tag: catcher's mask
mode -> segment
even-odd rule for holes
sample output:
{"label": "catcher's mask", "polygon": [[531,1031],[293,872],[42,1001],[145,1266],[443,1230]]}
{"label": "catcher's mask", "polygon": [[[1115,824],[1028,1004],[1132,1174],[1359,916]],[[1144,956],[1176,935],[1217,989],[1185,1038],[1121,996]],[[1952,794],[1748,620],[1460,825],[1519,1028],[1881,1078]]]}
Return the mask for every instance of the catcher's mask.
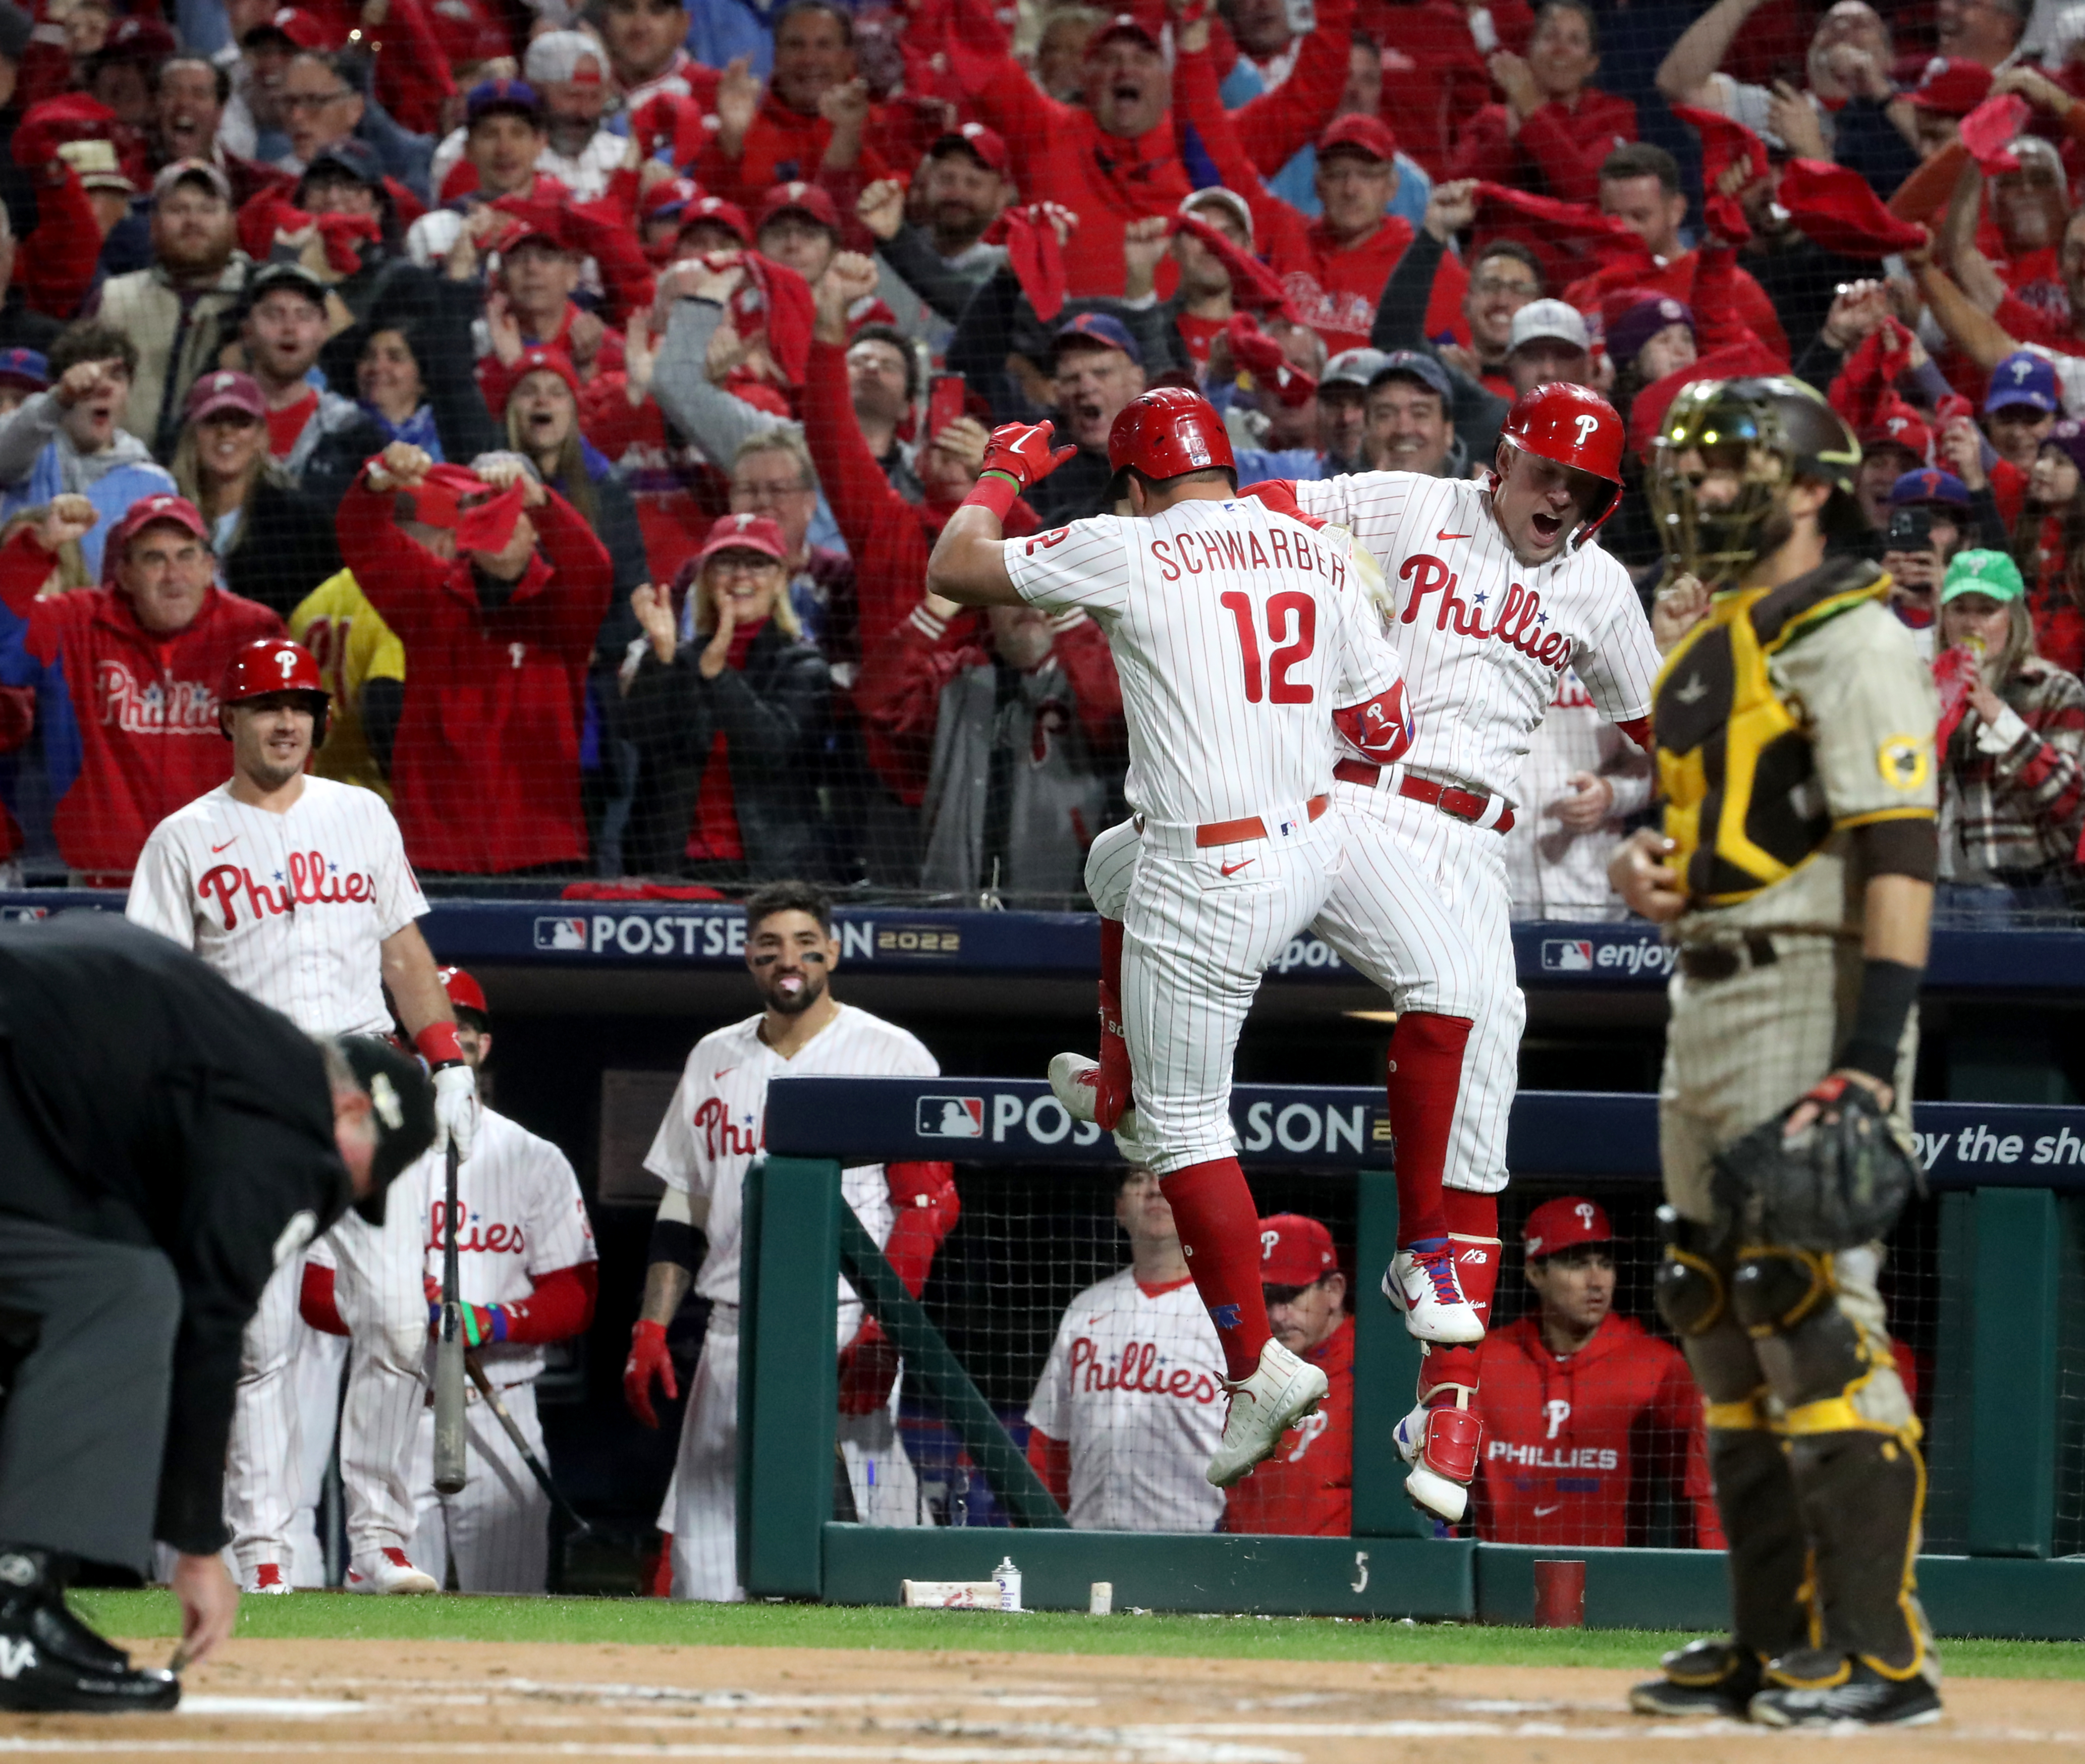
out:
{"label": "catcher's mask", "polygon": [[[1671,570],[1693,574],[1710,587],[1729,587],[1761,553],[1771,551],[1785,535],[1786,492],[1801,479],[1824,482],[1832,492],[1820,517],[1828,540],[1854,537],[1866,528],[1854,490],[1862,450],[1844,420],[1811,387],[1790,376],[1695,382],[1675,396],[1654,443],[1647,490]],[[1704,508],[1699,494],[1705,478],[1724,471],[1736,477],[1737,491],[1729,503]]]}

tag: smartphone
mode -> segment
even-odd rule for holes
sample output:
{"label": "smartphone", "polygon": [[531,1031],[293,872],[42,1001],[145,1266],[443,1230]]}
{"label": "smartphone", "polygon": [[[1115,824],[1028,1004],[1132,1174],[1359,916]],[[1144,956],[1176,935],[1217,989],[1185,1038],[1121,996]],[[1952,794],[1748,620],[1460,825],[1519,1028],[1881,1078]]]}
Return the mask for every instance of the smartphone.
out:
{"label": "smartphone", "polygon": [[1500,40],[1495,23],[1488,7],[1471,11],[1467,22],[1474,43],[1480,53],[1488,57],[1500,48]]}
{"label": "smartphone", "polygon": [[1914,553],[1933,550],[1931,534],[1932,518],[1930,508],[1908,506],[1893,510],[1889,519],[1885,544],[1886,550],[1895,553]]}
{"label": "smartphone", "polygon": [[944,374],[934,375],[930,383],[926,428],[927,438],[936,436],[949,425],[966,414],[967,383],[961,375]]}

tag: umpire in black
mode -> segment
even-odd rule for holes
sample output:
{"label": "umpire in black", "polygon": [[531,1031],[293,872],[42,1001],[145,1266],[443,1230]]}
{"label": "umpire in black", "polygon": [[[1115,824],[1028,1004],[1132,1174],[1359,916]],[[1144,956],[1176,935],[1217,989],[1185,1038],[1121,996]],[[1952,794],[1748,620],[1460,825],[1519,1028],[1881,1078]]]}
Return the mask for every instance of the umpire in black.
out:
{"label": "umpire in black", "polygon": [[239,1594],[223,1565],[223,1481],[243,1332],[270,1273],[351,1206],[380,1220],[386,1185],[433,1138],[432,1096],[416,1062],[368,1037],[318,1042],[168,941],[101,913],[79,911],[0,931],[0,1331],[19,1354],[0,1415],[0,1709],[119,1711],[172,1708],[180,1694],[173,1673],[139,1669],[70,1613],[63,1590],[82,1560],[147,1569],[155,1537],[178,1553],[172,1582],[184,1609],[180,1658],[197,1661],[230,1633]]}

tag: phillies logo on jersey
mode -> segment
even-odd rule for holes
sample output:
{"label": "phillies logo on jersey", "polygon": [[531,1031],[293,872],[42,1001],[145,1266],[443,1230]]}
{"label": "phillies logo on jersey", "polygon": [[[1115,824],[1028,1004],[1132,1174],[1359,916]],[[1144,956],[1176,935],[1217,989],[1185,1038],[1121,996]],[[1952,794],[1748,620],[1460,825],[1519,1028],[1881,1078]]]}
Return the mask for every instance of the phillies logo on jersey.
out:
{"label": "phillies logo on jersey", "polygon": [[1174,1365],[1170,1372],[1160,1370],[1160,1351],[1157,1343],[1131,1341],[1124,1345],[1119,1363],[1111,1365],[1101,1359],[1099,1348],[1091,1338],[1082,1335],[1073,1339],[1069,1360],[1073,1390],[1089,1392],[1127,1391],[1210,1405],[1218,1401],[1219,1388],[1214,1375],[1188,1365]]}
{"label": "phillies logo on jersey", "polygon": [[705,1098],[694,1110],[692,1124],[704,1134],[707,1156],[713,1162],[720,1157],[755,1155],[760,1151],[760,1132],[750,1113],[745,1114],[743,1127],[728,1117],[728,1105],[720,1096]]}
{"label": "phillies logo on jersey", "polygon": [[100,706],[100,721],[133,735],[218,735],[218,700],[213,689],[197,681],[172,681],[141,685],[121,661],[104,660],[96,669],[96,688]]}
{"label": "phillies logo on jersey", "polygon": [[1543,610],[1540,593],[1511,582],[1488,630],[1485,627],[1482,592],[1467,604],[1457,595],[1460,576],[1442,560],[1431,554],[1418,553],[1407,558],[1399,570],[1399,578],[1412,585],[1399,622],[1410,625],[1420,618],[1426,596],[1440,593],[1435,628],[1478,639],[1497,639],[1544,668],[1560,670],[1568,665],[1572,647],[1570,638],[1561,630],[1550,630],[1550,616]]}
{"label": "phillies logo on jersey", "polygon": [[290,914],[301,905],[363,904],[373,899],[374,878],[355,871],[344,876],[318,851],[289,853],[285,871],[273,871],[272,884],[258,882],[244,867],[221,864],[207,870],[196,884],[198,897],[217,900],[227,933],[239,923],[238,905],[243,899],[248,917],[257,921],[268,916]]}
{"label": "phillies logo on jersey", "polygon": [[[481,1225],[466,1207],[460,1207],[461,1219],[456,1233],[459,1253],[523,1254],[527,1247],[522,1227],[499,1221]],[[430,1228],[425,1249],[430,1253],[444,1253],[448,1217],[446,1200],[435,1200],[430,1213]]]}
{"label": "phillies logo on jersey", "polygon": [[1614,1470],[1619,1467],[1618,1451],[1612,1448],[1569,1448],[1551,1450],[1541,1445],[1518,1445],[1496,1438],[1487,1444],[1486,1457],[1533,1469],[1561,1470],[1588,1469]]}

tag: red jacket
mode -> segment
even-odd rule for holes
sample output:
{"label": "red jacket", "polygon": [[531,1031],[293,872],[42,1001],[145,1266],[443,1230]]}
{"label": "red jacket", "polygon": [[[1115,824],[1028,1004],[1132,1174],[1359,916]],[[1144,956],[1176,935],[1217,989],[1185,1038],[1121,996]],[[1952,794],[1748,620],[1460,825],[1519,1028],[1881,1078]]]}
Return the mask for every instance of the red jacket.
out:
{"label": "red jacket", "polygon": [[1226,1533],[1347,1537],[1351,1533],[1354,1328],[1351,1317],[1344,1318],[1331,1336],[1304,1357],[1323,1368],[1330,1381],[1330,1393],[1315,1412],[1285,1435],[1275,1453],[1230,1490],[1221,1529]]}
{"label": "red jacket", "polygon": [[584,519],[553,490],[529,515],[539,533],[539,549],[503,607],[482,607],[469,560],[443,561],[393,526],[390,498],[372,492],[359,476],[341,503],[337,525],[343,559],[414,660],[393,749],[394,805],[410,860],[423,869],[485,874],[583,861],[588,849],[580,795],[580,749],[586,669],[609,599],[613,571],[609,555]]}
{"label": "red jacket", "polygon": [[1669,295],[1693,307],[1696,322],[1697,346],[1703,353],[1740,341],[1747,330],[1783,364],[1790,360],[1788,341],[1777,311],[1756,280],[1735,261],[1735,254],[1726,248],[1705,253],[1697,248],[1658,265],[1645,253],[1581,278],[1565,290],[1561,298],[1583,312],[1598,314],[1604,293],[1615,287],[1639,287],[1654,294]]}
{"label": "red jacket", "polygon": [[[1597,203],[1599,165],[1614,148],[1637,138],[1636,106],[1625,99],[1586,87],[1573,108],[1554,100],[1543,104],[1522,121],[1517,135],[1509,130],[1506,105],[1488,104],[1463,126],[1448,163],[1450,180],[1481,179],[1566,201]],[[1544,261],[1544,275],[1553,287],[1579,268],[1538,236],[1527,240]],[[1496,236],[1519,236],[1493,230],[1478,234],[1477,249]]]}
{"label": "red jacket", "polygon": [[825,184],[833,193],[844,220],[851,217],[851,203],[839,198],[892,172],[877,143],[890,136],[901,119],[888,115],[881,106],[873,110],[856,164],[838,177],[821,177],[823,159],[834,126],[821,115],[806,116],[783,104],[770,92],[763,95],[736,160],[723,154],[716,130],[706,131],[706,143],[687,171],[705,191],[736,202],[753,218],[766,192],[777,184],[796,180]]}
{"label": "red jacket", "polygon": [[[1365,0],[1359,23],[1382,47],[1382,83],[1378,115],[1396,134],[1401,149],[1415,159],[1437,182],[1443,180],[1453,149],[1473,117],[1493,99],[1494,89],[1485,60],[1470,32],[1470,11],[1457,0],[1425,0],[1416,6],[1395,0]],[[1502,49],[1524,55],[1534,27],[1534,15],[1522,0],[1491,0],[1488,11]]]}
{"label": "red jacket", "polygon": [[1584,1348],[1561,1358],[1544,1342],[1538,1316],[1529,1315],[1490,1334],[1483,1343],[1478,1403],[1484,1432],[1477,1499],[1477,1530],[1484,1541],[1550,1546],[1619,1546],[1627,1543],[1632,1485],[1658,1473],[1681,1485],[1694,1510],[1697,1541],[1720,1542],[1701,1441],[1702,1400],[1683,1355],[1634,1320],[1611,1312]]}
{"label": "red jacket", "polygon": [[231,754],[219,724],[217,690],[232,653],[255,638],[282,635],[284,625],[272,610],[211,586],[195,619],[178,634],[159,638],[139,625],[127,594],[109,586],[36,598],[53,562],[27,529],[0,547],[0,685],[34,687],[55,810],[52,825],[62,857],[72,869],[97,875],[128,874],[147,835],[164,816],[224,782]]}

